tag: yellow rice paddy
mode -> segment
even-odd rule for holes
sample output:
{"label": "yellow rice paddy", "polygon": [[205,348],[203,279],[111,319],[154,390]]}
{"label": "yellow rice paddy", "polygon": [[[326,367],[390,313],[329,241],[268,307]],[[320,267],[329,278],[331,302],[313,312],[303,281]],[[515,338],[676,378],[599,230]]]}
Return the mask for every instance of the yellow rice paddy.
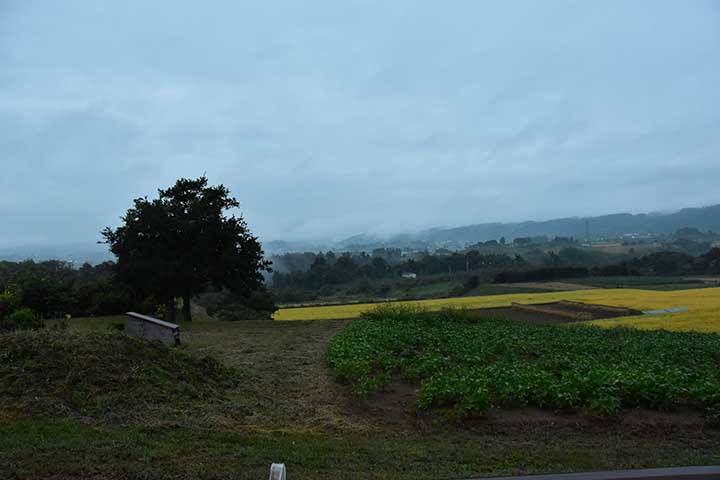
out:
{"label": "yellow rice paddy", "polygon": [[[626,307],[641,310],[648,310],[679,307],[686,307],[689,311],[670,314],[625,317],[589,322],[603,327],[624,326],[642,329],[663,329],[681,331],[720,332],[720,287],[671,291],[658,291],[634,289],[597,289],[557,292],[512,294],[396,302],[400,304],[417,305],[432,311],[448,307],[474,309],[509,306],[512,302],[527,303],[540,303],[567,300]],[[375,308],[376,304],[351,304],[347,305],[289,308],[279,310],[273,317],[277,320],[312,320],[357,318],[362,312]]]}

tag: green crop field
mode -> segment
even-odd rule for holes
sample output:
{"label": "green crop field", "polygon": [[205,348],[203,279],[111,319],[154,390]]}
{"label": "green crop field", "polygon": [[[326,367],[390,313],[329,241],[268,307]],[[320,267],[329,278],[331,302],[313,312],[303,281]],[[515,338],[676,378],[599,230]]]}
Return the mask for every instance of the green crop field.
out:
{"label": "green crop field", "polygon": [[356,392],[367,393],[380,389],[397,377],[420,385],[418,404],[420,408],[450,406],[461,414],[484,413],[491,407],[511,408],[529,406],[552,409],[571,410],[580,409],[599,414],[614,414],[625,408],[641,407],[658,410],[694,407],[705,409],[712,422],[720,421],[720,336],[715,334],[683,333],[621,329],[604,329],[582,326],[542,326],[514,323],[506,320],[478,319],[460,311],[426,312],[406,307],[384,306],[366,314],[333,339],[328,352],[329,360],[339,378],[351,382]]}

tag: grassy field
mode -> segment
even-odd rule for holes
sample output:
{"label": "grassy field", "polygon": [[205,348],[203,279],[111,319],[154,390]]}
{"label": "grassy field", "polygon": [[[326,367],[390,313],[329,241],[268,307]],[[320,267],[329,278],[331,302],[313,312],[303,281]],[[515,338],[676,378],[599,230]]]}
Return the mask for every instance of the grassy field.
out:
{"label": "grassy field", "polygon": [[[396,280],[392,282],[378,282],[380,285],[388,285],[389,289],[383,296],[373,292],[363,293],[358,293],[357,281],[348,287],[343,288],[331,295],[323,296],[318,299],[280,304],[280,308],[297,308],[303,306],[316,306],[337,305],[355,303],[359,304],[406,300],[417,300],[445,298],[455,296],[470,296],[505,294],[554,291],[559,289],[554,281],[548,288],[543,283],[513,284],[501,284],[483,283],[469,291],[464,290],[462,278],[448,279],[445,274],[437,278],[429,277],[418,280],[406,279]],[[594,288],[590,286],[576,285],[573,289]],[[459,291],[466,291],[462,295],[458,295]]]}
{"label": "grassy field", "polygon": [[[689,308],[687,312],[660,315],[625,317],[595,322],[601,326],[629,326],[644,329],[662,329],[684,331],[720,332],[720,288],[702,288],[671,291],[662,291],[631,289],[593,289],[573,291],[480,296],[405,302],[397,302],[397,304],[414,305],[433,311],[449,307],[475,309],[508,306],[513,302],[526,303],[538,303],[568,300],[625,307],[642,310],[682,307]],[[276,320],[342,319],[357,318],[360,314],[373,308],[375,304],[355,304],[321,307],[311,307],[280,309],[274,316]]]}
{"label": "grassy field", "polygon": [[[446,416],[419,412],[414,406],[415,391],[392,386],[373,396],[358,399],[349,387],[338,383],[326,362],[327,343],[351,323],[346,320],[285,322],[261,321],[228,322],[200,321],[182,325],[182,351],[199,358],[209,354],[234,371],[235,383],[221,398],[154,402],[128,415],[118,410],[57,411],[51,415],[8,408],[19,400],[5,377],[0,380],[0,478],[27,479],[184,479],[203,480],[264,478],[271,462],[286,462],[293,479],[417,479],[466,478],[475,476],[720,463],[720,431],[703,428],[702,418],[679,414],[657,414],[642,410],[600,421],[576,415],[521,409],[507,412],[491,410],[483,420],[454,421]],[[111,325],[125,321],[123,317],[72,319],[70,333],[94,335],[109,333]],[[98,342],[94,359],[86,353],[78,360],[99,367],[104,359],[120,361],[117,357],[107,357],[105,344]],[[82,375],[83,368],[75,366],[75,375]]]}

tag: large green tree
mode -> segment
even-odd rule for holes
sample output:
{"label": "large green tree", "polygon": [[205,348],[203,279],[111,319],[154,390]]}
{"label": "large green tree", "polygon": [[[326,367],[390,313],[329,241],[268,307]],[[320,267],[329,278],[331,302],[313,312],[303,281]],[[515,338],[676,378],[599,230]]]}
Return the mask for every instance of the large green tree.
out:
{"label": "large green tree", "polygon": [[238,202],[223,185],[209,186],[205,176],[196,179],[181,179],[168,189],[160,191],[157,199],[138,198],[122,219],[124,224],[116,229],[106,228],[101,232],[111,251],[117,256],[117,277],[142,295],[151,295],[161,300],[167,305],[171,320],[174,320],[174,299],[182,296],[185,319],[190,320],[190,299],[211,285],[220,288],[225,288],[237,295],[246,297],[263,285],[262,271],[269,270],[270,262],[264,259],[260,243],[251,233],[242,216],[227,215],[229,211],[240,207]]}

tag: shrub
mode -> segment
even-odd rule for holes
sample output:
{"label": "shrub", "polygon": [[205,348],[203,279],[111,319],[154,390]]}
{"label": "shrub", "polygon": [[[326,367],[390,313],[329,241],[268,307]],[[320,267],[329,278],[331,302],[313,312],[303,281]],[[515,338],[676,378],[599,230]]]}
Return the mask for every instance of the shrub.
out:
{"label": "shrub", "polygon": [[249,295],[245,297],[231,294],[227,294],[225,298],[212,310],[208,310],[209,314],[216,316],[222,320],[233,321],[252,319],[271,319],[273,314],[277,309],[273,292],[263,288],[254,291]]}
{"label": "shrub", "polygon": [[337,293],[338,289],[335,287],[331,285],[326,285],[322,287],[321,287],[318,293],[322,297],[329,297],[333,296]]}
{"label": "shrub", "polygon": [[256,319],[272,319],[270,312],[255,310],[241,304],[236,304],[234,305],[227,305],[217,312],[216,315],[219,319],[227,321],[255,320]]}
{"label": "shrub", "polygon": [[33,311],[28,308],[22,308],[8,315],[0,324],[0,330],[10,331],[19,330],[31,330],[43,328],[44,325],[42,320],[38,319]]}
{"label": "shrub", "polygon": [[243,303],[247,307],[257,311],[266,312],[271,314],[278,310],[274,294],[269,290],[262,288],[252,291]]}
{"label": "shrub", "polygon": [[317,300],[318,296],[318,293],[307,289],[299,288],[285,288],[274,291],[277,293],[278,301],[282,303],[296,303]]}
{"label": "shrub", "polygon": [[167,312],[168,313],[167,307],[163,304],[156,304],[154,309],[153,316],[159,319],[164,319],[168,318]]}
{"label": "shrub", "polygon": [[126,327],[124,322],[112,322],[112,323],[108,325],[108,330],[110,330],[116,332],[123,333],[126,331]]}
{"label": "shrub", "polygon": [[494,280],[495,283],[514,283],[559,280],[559,279],[585,277],[589,275],[588,269],[583,267],[546,267],[528,270],[514,271],[504,271],[497,274]]}
{"label": "shrub", "polygon": [[371,292],[372,287],[368,279],[362,279],[357,283],[356,287],[352,293],[363,294],[367,294]]}
{"label": "shrub", "polygon": [[480,283],[480,278],[476,275],[472,275],[468,277],[467,277],[463,283],[463,288],[467,291],[473,290],[474,289],[478,287]]}
{"label": "shrub", "polygon": [[0,321],[8,314],[17,308],[18,304],[18,300],[17,296],[13,291],[8,288],[0,292]]}
{"label": "shrub", "polygon": [[392,288],[389,284],[384,283],[378,286],[377,286],[375,290],[375,294],[379,296],[386,296],[391,292]]}

